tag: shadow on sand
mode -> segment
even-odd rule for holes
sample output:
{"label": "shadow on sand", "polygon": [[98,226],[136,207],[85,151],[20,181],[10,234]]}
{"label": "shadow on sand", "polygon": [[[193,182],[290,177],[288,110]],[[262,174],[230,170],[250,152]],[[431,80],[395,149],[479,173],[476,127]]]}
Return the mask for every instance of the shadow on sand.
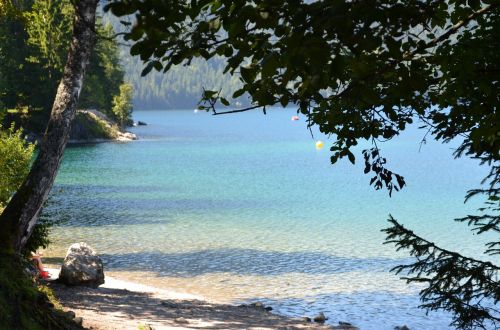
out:
{"label": "shadow on sand", "polygon": [[[261,308],[210,303],[198,300],[182,300],[162,299],[150,293],[131,291],[121,289],[101,288],[95,289],[84,287],[69,287],[56,283],[51,283],[50,286],[65,307],[76,312],[77,316],[83,317],[85,327],[89,327],[101,329],[136,329],[142,324],[150,324],[153,328],[160,327],[174,327],[198,329],[249,329],[253,328],[264,329],[332,329],[336,327],[324,325],[323,326],[273,314]],[[350,329],[344,327],[338,329]]]}

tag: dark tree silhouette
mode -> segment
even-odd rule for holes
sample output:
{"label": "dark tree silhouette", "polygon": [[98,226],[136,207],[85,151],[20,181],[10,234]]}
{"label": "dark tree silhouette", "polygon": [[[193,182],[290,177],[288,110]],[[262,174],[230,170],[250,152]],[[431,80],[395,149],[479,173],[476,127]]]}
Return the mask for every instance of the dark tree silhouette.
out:
{"label": "dark tree silhouette", "polygon": [[[132,15],[134,21],[125,38],[132,42],[131,54],[140,56],[145,65],[143,75],[154,70],[166,72],[174,65],[188,65],[195,58],[209,59],[219,55],[228,59],[225,71],[240,77],[243,86],[231,96],[248,95],[252,105],[245,109],[223,111],[216,109],[215,104],[230,105],[220,91],[205,90],[200,107],[218,114],[265,108],[276,104],[297,106],[310,125],[317,125],[320,131],[336,137],[330,149],[332,164],[345,157],[354,164],[356,157],[351,149],[361,140],[372,141],[373,148],[363,151],[366,173],[371,173],[370,183],[377,189],[387,188],[390,194],[405,185],[404,177],[389,170],[379,147],[383,141],[394,138],[409,125],[417,121],[425,132],[423,143],[428,136],[445,143],[455,139],[463,141],[454,155],[477,158],[492,169],[485,183],[488,187],[470,191],[467,197],[484,196],[487,202],[477,215],[471,215],[458,220],[466,223],[477,233],[499,233],[499,172],[500,121],[498,109],[500,102],[500,4],[498,0],[471,1],[459,0],[404,1],[392,0],[353,1],[205,0],[190,1],[112,0],[106,8],[119,17]],[[497,304],[500,299],[499,268],[490,262],[475,260],[441,248],[407,229],[391,217],[386,239],[417,258],[414,264],[397,267],[395,272],[407,274],[410,282],[423,282],[427,286],[421,293],[422,307],[430,309],[446,309],[454,314],[453,325],[465,329],[498,327],[500,315]],[[487,246],[486,254],[498,254],[500,243],[496,239]]]}

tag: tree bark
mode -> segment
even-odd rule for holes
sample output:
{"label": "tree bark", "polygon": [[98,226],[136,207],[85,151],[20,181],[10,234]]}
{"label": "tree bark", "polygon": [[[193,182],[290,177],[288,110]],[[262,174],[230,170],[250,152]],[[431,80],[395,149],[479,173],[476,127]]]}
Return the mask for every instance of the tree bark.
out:
{"label": "tree bark", "polygon": [[4,211],[0,216],[0,253],[20,253],[28,240],[38,219],[40,211],[47,198],[56,176],[70,132],[71,124],[75,116],[77,103],[82,86],[85,71],[96,39],[95,30],[96,8],[99,0],[74,0],[75,14],[72,40],[62,79],[58,87],[51,114],[40,148],[39,153],[26,179],[7,205]]}

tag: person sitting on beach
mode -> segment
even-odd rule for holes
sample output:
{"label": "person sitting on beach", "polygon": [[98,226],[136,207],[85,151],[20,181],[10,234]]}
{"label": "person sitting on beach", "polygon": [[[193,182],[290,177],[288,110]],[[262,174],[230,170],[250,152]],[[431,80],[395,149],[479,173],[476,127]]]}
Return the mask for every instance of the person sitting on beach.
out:
{"label": "person sitting on beach", "polygon": [[43,264],[41,260],[41,253],[32,252],[31,254],[31,258],[36,266],[40,276],[43,279],[47,279],[49,278],[49,274],[44,268]]}

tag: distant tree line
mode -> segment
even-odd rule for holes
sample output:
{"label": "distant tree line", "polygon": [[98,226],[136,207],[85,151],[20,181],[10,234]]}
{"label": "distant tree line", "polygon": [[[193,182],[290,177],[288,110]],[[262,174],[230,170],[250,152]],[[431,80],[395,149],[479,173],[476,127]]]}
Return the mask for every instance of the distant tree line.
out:
{"label": "distant tree line", "polygon": [[[141,72],[144,67],[141,60],[137,57],[130,57],[127,49],[123,56],[126,73],[126,80],[130,82],[134,87],[135,92],[134,97],[134,103],[137,108],[144,109],[191,109],[196,108],[204,89],[202,88],[215,87],[222,91],[222,95],[230,96],[234,90],[241,88],[241,83],[237,77],[223,74],[223,70],[226,64],[224,60],[219,57],[208,62],[196,59],[188,66],[175,66],[170,71],[165,74],[157,72],[152,72],[148,76],[141,77]],[[235,101],[245,105],[249,103],[247,98],[242,97]]]}
{"label": "distant tree line", "polygon": [[[189,66],[174,66],[165,74],[154,71],[145,76],[140,76],[144,67],[140,57],[130,55],[130,43],[121,40],[120,56],[125,72],[125,79],[134,87],[134,106],[139,109],[192,109],[196,107],[205,87],[218,88],[224,96],[230,99],[232,91],[240,89],[242,85],[239,77],[223,72],[227,62],[221,57],[216,57],[207,62],[200,59],[194,59]],[[106,12],[101,20],[106,24],[111,24],[116,32],[123,32],[128,29],[119,22],[124,18],[119,18]],[[249,105],[249,100],[245,95],[233,100],[233,104]]]}

